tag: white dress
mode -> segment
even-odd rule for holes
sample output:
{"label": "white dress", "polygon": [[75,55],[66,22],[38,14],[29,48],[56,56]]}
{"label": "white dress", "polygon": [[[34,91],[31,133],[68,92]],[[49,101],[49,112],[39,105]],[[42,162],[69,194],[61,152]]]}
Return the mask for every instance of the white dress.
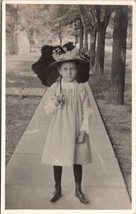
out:
{"label": "white dress", "polygon": [[[62,108],[55,106],[55,97],[60,93],[59,84],[55,83],[50,87],[47,101],[45,104],[44,109],[47,114],[52,113],[53,115],[48,132],[45,144],[43,151],[42,160],[41,162],[44,164],[54,165],[67,166],[71,166],[75,164],[89,164],[92,160],[89,136],[90,129],[89,125],[91,120],[92,113],[92,109],[89,101],[87,92],[85,87],[81,82],[80,84],[75,81],[70,83],[64,82],[62,80],[62,93],[64,96],[64,104]],[[87,133],[85,141],[81,144],[76,143],[77,138],[81,130],[83,130]]]}

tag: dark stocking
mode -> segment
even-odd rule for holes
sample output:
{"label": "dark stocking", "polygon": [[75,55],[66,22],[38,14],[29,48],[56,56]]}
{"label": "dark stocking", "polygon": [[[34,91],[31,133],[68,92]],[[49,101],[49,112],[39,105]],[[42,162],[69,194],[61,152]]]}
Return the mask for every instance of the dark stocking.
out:
{"label": "dark stocking", "polygon": [[77,183],[81,184],[82,180],[82,165],[74,165],[73,168],[74,173],[75,183]]}
{"label": "dark stocking", "polygon": [[75,182],[75,196],[79,199],[81,203],[88,204],[89,202],[85,196],[82,191],[81,185],[82,179],[82,165],[74,165],[73,167]]}
{"label": "dark stocking", "polygon": [[54,178],[55,184],[59,184],[60,185],[61,184],[62,170],[62,166],[53,166]]}
{"label": "dark stocking", "polygon": [[55,186],[55,190],[52,196],[51,197],[50,201],[53,202],[55,202],[60,199],[61,195],[61,182],[62,170],[62,166],[54,166],[53,168],[54,176]]}

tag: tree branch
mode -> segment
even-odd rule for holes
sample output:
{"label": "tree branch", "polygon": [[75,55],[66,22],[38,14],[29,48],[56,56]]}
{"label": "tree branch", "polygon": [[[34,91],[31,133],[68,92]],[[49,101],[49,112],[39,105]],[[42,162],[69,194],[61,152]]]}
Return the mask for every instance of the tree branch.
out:
{"label": "tree branch", "polygon": [[109,20],[111,16],[112,10],[112,6],[106,6],[105,11],[104,24],[105,27],[107,27]]}
{"label": "tree branch", "polygon": [[[87,8],[84,7],[86,6],[80,5],[79,4],[79,9],[81,16],[82,21],[85,28],[88,28],[89,25],[89,28],[93,29],[94,27],[92,23],[92,19],[90,18],[88,13]],[[87,18],[87,22],[85,19],[85,15]]]}
{"label": "tree branch", "polygon": [[93,11],[94,11],[94,8],[91,8],[94,6],[91,5],[89,6],[87,7],[89,7],[89,11],[91,16],[93,26],[96,28],[97,28],[97,23],[96,18]]}
{"label": "tree branch", "polygon": [[101,21],[100,17],[101,13],[101,9],[100,6],[96,5],[98,6],[95,6],[96,14],[98,27],[101,23]]}

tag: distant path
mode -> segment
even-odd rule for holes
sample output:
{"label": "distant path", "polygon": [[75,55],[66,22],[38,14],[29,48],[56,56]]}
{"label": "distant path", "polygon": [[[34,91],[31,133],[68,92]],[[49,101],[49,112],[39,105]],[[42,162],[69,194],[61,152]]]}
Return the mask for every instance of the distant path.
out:
{"label": "distant path", "polygon": [[30,53],[28,54],[12,55],[6,56],[6,60],[10,61],[15,60],[23,61],[38,60],[41,54],[42,53],[32,53],[34,54]]}
{"label": "distant path", "polygon": [[6,90],[6,95],[21,96],[43,96],[46,90],[46,87],[45,89],[41,88],[25,88],[7,87]]}

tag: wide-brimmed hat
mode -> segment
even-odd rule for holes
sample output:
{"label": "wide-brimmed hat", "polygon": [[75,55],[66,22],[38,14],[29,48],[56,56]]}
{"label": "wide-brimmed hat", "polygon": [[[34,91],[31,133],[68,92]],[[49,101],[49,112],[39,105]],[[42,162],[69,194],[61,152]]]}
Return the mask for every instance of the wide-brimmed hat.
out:
{"label": "wide-brimmed hat", "polygon": [[56,66],[52,66],[60,62],[77,60],[77,61],[81,62],[79,67],[78,70],[78,75],[77,80],[79,83],[88,81],[89,77],[89,68],[90,70],[89,62],[89,58],[88,54],[87,54],[81,50],[80,50],[74,46],[72,42],[69,42],[62,46],[59,45],[57,46],[44,45],[41,50],[41,55],[38,61],[33,64],[32,66],[32,70],[36,73],[38,77],[41,81],[43,85],[47,86],[51,86],[58,78],[60,75]]}
{"label": "wide-brimmed hat", "polygon": [[50,66],[53,66],[59,64],[57,63],[72,61],[77,61],[81,63],[89,63],[89,58],[88,54],[87,54],[84,52],[80,50],[76,47],[72,46],[74,47],[70,50],[68,49],[64,46],[60,48],[60,47],[55,48],[52,53],[52,59],[53,57],[55,61],[50,64]]}

